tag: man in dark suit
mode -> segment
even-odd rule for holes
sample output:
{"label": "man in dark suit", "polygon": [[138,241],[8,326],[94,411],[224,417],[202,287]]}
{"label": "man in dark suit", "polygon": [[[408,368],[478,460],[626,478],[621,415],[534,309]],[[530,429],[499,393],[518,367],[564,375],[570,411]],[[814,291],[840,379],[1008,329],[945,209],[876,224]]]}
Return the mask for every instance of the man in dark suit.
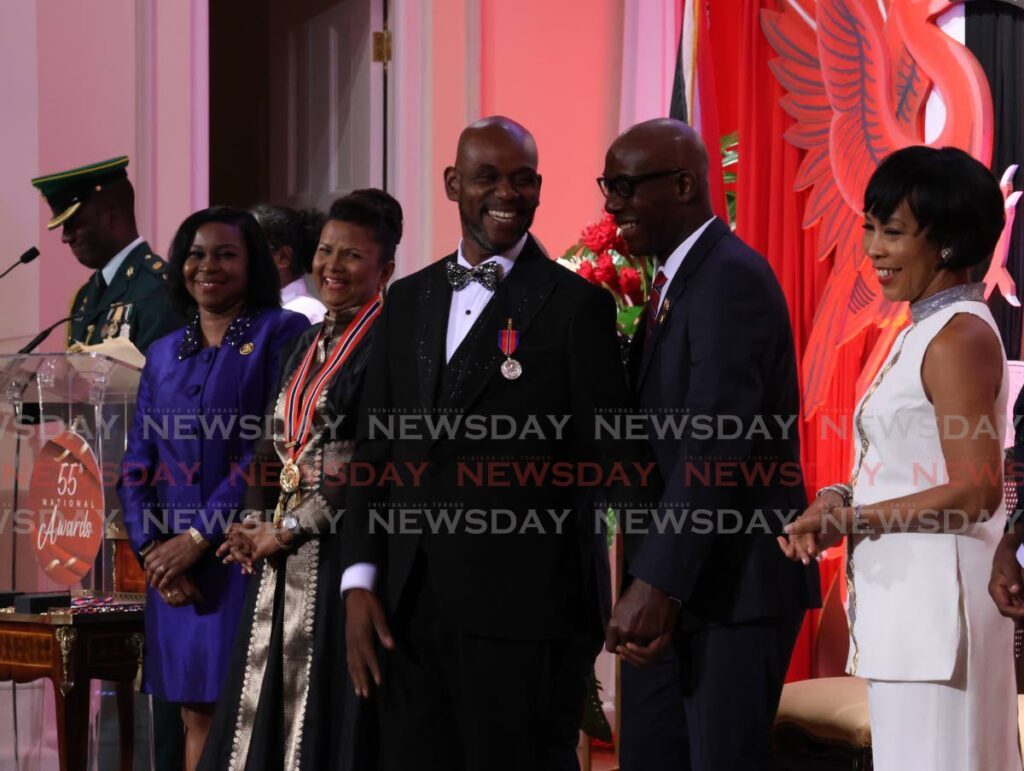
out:
{"label": "man in dark suit", "polygon": [[151,342],[181,326],[182,321],[172,309],[166,286],[166,264],[138,234],[134,210],[134,191],[127,175],[128,157],[120,157],[67,171],[35,178],[31,182],[45,197],[54,215],[46,227],[51,230],[63,226],[62,239],[71,249],[79,263],[95,272],[74,296],[70,312],[75,315],[68,324],[67,344],[93,345],[108,339],[127,337],[143,355]]}
{"label": "man in dark suit", "polygon": [[[541,189],[534,138],[519,124],[498,116],[470,125],[460,137],[455,165],[445,170],[446,195],[459,207],[463,236],[457,252],[398,282],[389,291],[367,377],[355,460],[404,474],[388,487],[351,487],[342,535],[349,668],[358,694],[369,695],[372,681],[381,687],[383,768],[390,770],[535,771],[573,769],[586,683],[601,641],[609,598],[607,552],[593,510],[604,510],[590,488],[550,475],[552,462],[607,468],[612,443],[595,440],[594,413],[624,410],[630,397],[619,358],[612,297],[549,259],[529,233]],[[464,425],[432,436],[426,419],[466,420]],[[378,667],[375,638],[387,649]],[[487,428],[478,431],[470,423],[479,418]]]}
{"label": "man in dark suit", "polygon": [[799,464],[798,387],[793,343],[785,298],[769,265],[712,214],[708,184],[709,158],[699,135],[680,121],[661,119],[639,124],[618,137],[607,153],[601,187],[631,254],[653,255],[659,266],[645,318],[634,340],[631,374],[642,411],[686,417],[692,422],[680,430],[652,434],[652,442],[665,487],[657,513],[642,533],[627,533],[628,587],[617,603],[607,632],[606,647],[624,658],[621,758],[623,771],[771,769],[771,729],[790,655],[806,609],[818,603],[817,571],[786,561],[775,540],[787,520],[805,510],[806,500]]}

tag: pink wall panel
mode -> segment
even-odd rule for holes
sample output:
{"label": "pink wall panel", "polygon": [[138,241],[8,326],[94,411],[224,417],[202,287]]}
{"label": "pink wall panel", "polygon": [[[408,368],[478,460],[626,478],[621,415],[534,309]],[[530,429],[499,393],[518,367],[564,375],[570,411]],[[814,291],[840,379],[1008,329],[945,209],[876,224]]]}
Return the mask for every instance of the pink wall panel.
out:
{"label": "pink wall panel", "polygon": [[[133,0],[108,0],[86,3],[75,0],[54,0],[36,4],[38,51],[38,173],[50,173],[123,154],[135,156],[135,17]],[[49,232],[44,229],[50,211],[34,191],[40,211],[39,241],[41,270],[45,278],[39,289],[39,315],[43,325],[66,314],[73,294],[89,275],[60,240],[60,230]],[[62,339],[53,334],[40,350],[58,350]]]}
{"label": "pink wall panel", "polygon": [[443,184],[443,170],[454,162],[458,135],[466,124],[479,116],[469,114],[467,105],[473,103],[475,95],[467,92],[474,87],[475,76],[467,71],[466,63],[467,47],[467,6],[477,0],[436,0],[432,5],[432,24],[431,75],[432,91],[430,103],[431,136],[432,142],[428,183],[434,215],[431,230],[431,254],[420,263],[425,264],[451,252],[457,247],[461,232],[456,205],[446,199]]}
{"label": "pink wall panel", "polygon": [[533,230],[552,255],[557,255],[577,239],[581,226],[599,217],[603,201],[594,180],[603,168],[604,153],[616,134],[619,113],[623,0],[522,0],[512,3],[501,0],[480,0],[481,12],[480,114],[504,114],[521,122],[534,133],[538,143],[543,179],[542,199]]}
{"label": "pink wall panel", "polygon": [[[158,253],[165,255],[178,225],[191,211],[206,205],[208,183],[205,176],[196,181],[196,167],[206,170],[208,163],[208,149],[201,144],[208,131],[194,125],[192,97],[197,85],[204,90],[198,96],[205,99],[209,76],[206,63],[205,38],[197,38],[195,33],[203,34],[203,28],[195,29],[193,23],[194,3],[190,0],[178,0],[172,3],[154,2],[153,7],[156,36],[154,83],[155,102],[153,112],[155,122],[150,128],[153,135],[154,177],[157,182],[156,196],[159,203],[152,226],[151,244]],[[202,74],[201,83],[194,83],[193,72],[197,68]],[[193,187],[194,179],[200,189]]]}
{"label": "pink wall panel", "polygon": [[[0,102],[3,106],[4,120],[0,122],[0,165],[6,185],[0,186],[0,268],[5,269],[28,247],[39,242],[38,196],[27,182],[38,172],[37,129],[37,106],[40,98],[36,88],[36,13],[34,0],[11,0],[0,7],[0,72],[17,73],[17,77],[0,77]],[[48,256],[51,260],[58,256],[49,250],[33,263],[17,268],[0,282],[0,306],[2,310],[3,330],[0,337],[0,351],[15,350],[39,328],[38,296],[40,280],[40,265]],[[6,563],[0,552],[0,565]]]}

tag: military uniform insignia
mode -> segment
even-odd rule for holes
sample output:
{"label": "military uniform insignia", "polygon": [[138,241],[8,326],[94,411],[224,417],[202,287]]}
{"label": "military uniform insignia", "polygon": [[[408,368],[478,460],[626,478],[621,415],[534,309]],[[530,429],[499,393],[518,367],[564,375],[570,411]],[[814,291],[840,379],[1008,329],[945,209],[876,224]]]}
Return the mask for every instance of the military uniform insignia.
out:
{"label": "military uniform insignia", "polygon": [[126,168],[129,161],[128,156],[120,156],[111,159],[69,170],[37,177],[31,180],[31,184],[38,189],[51,208],[52,216],[46,226],[49,231],[58,227],[73,216],[89,198],[102,190],[127,178]]}
{"label": "military uniform insignia", "polygon": [[130,266],[127,268],[126,275],[129,279],[130,278],[134,275],[135,270],[133,266]]}
{"label": "military uniform insignia", "polygon": [[119,332],[121,320],[125,310],[124,306],[118,306],[108,311],[107,322],[103,327],[102,336],[104,340],[117,336]]}
{"label": "military uniform insignia", "polygon": [[131,316],[134,305],[130,304],[126,304],[124,307],[124,316],[120,328],[117,333],[117,337],[130,338],[131,326],[129,318]]}
{"label": "military uniform insignia", "polygon": [[153,271],[154,270],[160,270],[163,266],[163,262],[159,260],[155,260],[152,264]]}

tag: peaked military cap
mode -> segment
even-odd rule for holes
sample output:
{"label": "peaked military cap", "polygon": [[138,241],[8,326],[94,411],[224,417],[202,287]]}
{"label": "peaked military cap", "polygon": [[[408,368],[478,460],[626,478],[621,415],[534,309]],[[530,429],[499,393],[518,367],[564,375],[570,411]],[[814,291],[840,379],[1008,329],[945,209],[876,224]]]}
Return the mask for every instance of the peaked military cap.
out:
{"label": "peaked military cap", "polygon": [[41,176],[31,180],[31,184],[40,191],[51,208],[53,216],[47,224],[47,229],[51,230],[59,226],[76,213],[88,197],[116,182],[127,178],[126,168],[129,162],[128,156],[120,156],[115,158],[62,172]]}

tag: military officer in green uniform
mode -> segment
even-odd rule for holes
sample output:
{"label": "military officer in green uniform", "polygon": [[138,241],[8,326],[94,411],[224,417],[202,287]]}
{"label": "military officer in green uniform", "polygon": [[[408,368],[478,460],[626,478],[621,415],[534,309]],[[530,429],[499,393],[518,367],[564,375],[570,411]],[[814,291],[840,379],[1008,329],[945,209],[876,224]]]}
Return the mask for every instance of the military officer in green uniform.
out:
{"label": "military officer in green uniform", "polygon": [[67,344],[93,345],[108,339],[128,337],[143,355],[151,342],[181,326],[182,320],[172,309],[166,283],[166,264],[137,233],[134,209],[134,190],[126,174],[127,155],[67,171],[34,178],[31,183],[44,195],[54,215],[47,225],[50,230],[63,226],[62,238],[82,265],[95,271],[90,279],[76,294],[69,313],[74,315],[68,326]]}
{"label": "military officer in green uniform", "polygon": [[[49,204],[53,215],[47,226],[50,230],[63,226],[62,241],[69,245],[78,262],[95,272],[76,294],[69,312],[73,317],[68,326],[67,344],[95,345],[109,339],[127,336],[143,355],[153,341],[181,326],[183,321],[172,309],[166,283],[167,265],[137,233],[134,208],[134,190],[127,177],[128,156],[116,158],[63,172],[42,176],[32,180]],[[183,762],[182,728],[178,706],[156,700],[153,705],[156,769],[181,771]]]}

